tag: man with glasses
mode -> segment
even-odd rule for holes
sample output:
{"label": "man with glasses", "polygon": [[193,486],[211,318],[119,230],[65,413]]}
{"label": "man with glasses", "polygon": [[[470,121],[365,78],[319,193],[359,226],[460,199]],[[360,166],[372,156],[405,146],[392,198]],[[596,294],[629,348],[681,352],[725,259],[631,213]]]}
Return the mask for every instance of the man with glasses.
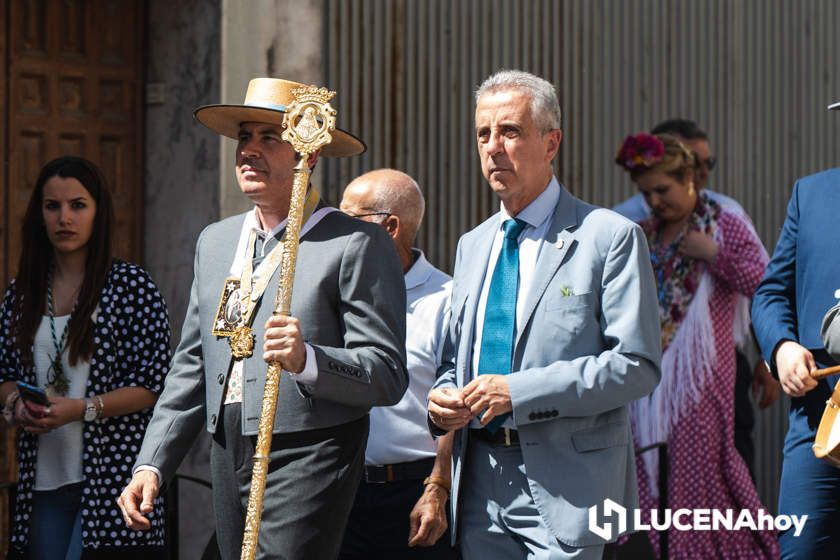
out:
{"label": "man with glasses", "polygon": [[357,492],[339,558],[343,560],[377,558],[424,559],[445,559],[457,557],[446,539],[440,539],[448,526],[446,510],[451,482],[452,435],[441,437],[435,442],[427,429],[426,400],[440,364],[444,326],[448,320],[451,278],[431,265],[420,250],[412,247],[424,213],[425,204],[421,189],[409,175],[393,169],[379,169],[360,176],[347,186],[340,205],[341,211],[356,218],[381,225],[393,240],[404,273],[407,304],[406,323],[406,349],[409,387],[401,401],[394,406],[373,408],[370,413],[371,426],[365,456],[365,474]]}
{"label": "man with glasses", "polygon": [[[780,394],[779,385],[761,359],[757,345],[752,335],[742,328],[742,336],[736,352],[735,419],[735,446],[747,465],[751,475],[755,480],[754,467],[755,452],[752,436],[755,419],[749,394],[751,386],[754,394],[761,394],[759,408],[767,408],[777,400]],[[651,130],[651,134],[669,134],[676,137],[694,153],[697,163],[694,179],[695,189],[702,190],[713,200],[728,210],[749,218],[746,212],[735,199],[706,188],[710,173],[716,166],[717,159],[712,152],[707,133],[692,120],[675,118],[660,122]],[[636,222],[640,222],[650,216],[650,209],[639,192],[629,199],[614,207],[613,210]],[[736,325],[747,325],[749,320],[748,300],[744,297],[736,317]]]}

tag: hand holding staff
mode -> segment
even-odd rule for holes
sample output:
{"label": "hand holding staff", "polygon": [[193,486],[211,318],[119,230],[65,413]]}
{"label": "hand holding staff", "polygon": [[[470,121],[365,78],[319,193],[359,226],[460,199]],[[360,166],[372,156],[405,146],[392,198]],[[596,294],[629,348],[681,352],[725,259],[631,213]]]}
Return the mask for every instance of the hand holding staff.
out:
{"label": "hand holding staff", "polygon": [[[336,93],[313,86],[293,89],[294,102],[285,109],[282,138],[291,144],[300,157],[296,166],[285,238],[278,290],[273,313],[281,315],[289,315],[304,204],[310,173],[308,164],[310,156],[332,141],[331,132],[335,129],[336,112],[328,103]],[[275,416],[282,364],[274,361],[268,363],[261,414],[253,463],[252,478],[247,509],[241,556],[241,560],[253,560],[256,554],[265,488],[265,484]]]}

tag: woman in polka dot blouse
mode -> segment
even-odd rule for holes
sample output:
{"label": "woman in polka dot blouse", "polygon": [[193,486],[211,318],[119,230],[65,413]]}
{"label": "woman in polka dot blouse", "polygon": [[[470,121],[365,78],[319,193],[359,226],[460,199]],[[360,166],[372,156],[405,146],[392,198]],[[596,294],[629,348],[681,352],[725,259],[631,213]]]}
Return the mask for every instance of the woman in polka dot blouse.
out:
{"label": "woman in polka dot blouse", "polygon": [[[666,441],[670,468],[668,479],[668,508],[735,510],[749,509],[756,519],[758,510],[763,508],[746,466],[734,445],[734,388],[735,378],[736,304],[743,296],[750,297],[759,283],[769,257],[746,218],[723,207],[694,186],[697,157],[675,136],[642,134],[626,138],[616,161],[628,171],[654,214],[640,223],[648,239],[654,274],[657,281],[662,350],[661,381],[650,397],[636,402],[630,409],[637,446]],[[674,528],[668,531],[670,558],[778,558],[779,552],[773,531],[679,531]],[[647,453],[637,458],[640,500],[643,520],[650,521],[649,512],[658,506],[656,453]],[[648,531],[653,546],[658,549],[658,532]]]}
{"label": "woman in polka dot blouse", "polygon": [[[147,273],[138,266],[112,259],[113,212],[111,198],[100,170],[89,161],[75,157],[61,157],[46,164],[39,175],[24,218],[22,234],[23,245],[16,278],[8,286],[0,311],[0,398],[6,423],[19,427],[19,473],[10,556],[43,560],[71,558],[142,558],[158,556],[164,543],[163,501],[156,500],[151,531],[143,533],[127,530],[115,504],[120,491],[131,478],[131,469],[170,360],[170,332],[165,302]],[[38,405],[36,391],[44,390],[48,401]],[[20,386],[20,381],[35,387],[35,391]]]}

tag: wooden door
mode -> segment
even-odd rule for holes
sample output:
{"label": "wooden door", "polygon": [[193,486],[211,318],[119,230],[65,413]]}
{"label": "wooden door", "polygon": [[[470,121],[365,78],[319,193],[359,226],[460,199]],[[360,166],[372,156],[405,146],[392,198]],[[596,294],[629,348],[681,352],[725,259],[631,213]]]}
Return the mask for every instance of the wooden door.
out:
{"label": "wooden door", "polygon": [[[145,30],[145,8],[142,0],[9,0],[0,9],[0,103],[5,131],[0,137],[0,150],[4,164],[0,180],[3,209],[0,213],[0,231],[2,235],[0,262],[3,285],[15,274],[20,250],[19,227],[40,168],[48,160],[61,155],[81,155],[102,167],[114,197],[116,220],[115,249],[118,257],[137,262],[142,260],[143,194],[143,61]],[[7,430],[0,445],[0,483],[16,479],[12,433]],[[0,496],[0,546],[5,547],[7,524],[4,499]]]}

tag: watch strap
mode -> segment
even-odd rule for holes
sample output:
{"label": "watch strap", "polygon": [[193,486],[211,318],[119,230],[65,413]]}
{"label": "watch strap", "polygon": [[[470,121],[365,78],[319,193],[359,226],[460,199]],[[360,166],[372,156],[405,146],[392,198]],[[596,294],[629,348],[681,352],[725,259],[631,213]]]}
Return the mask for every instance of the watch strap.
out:
{"label": "watch strap", "polygon": [[85,402],[85,407],[83,417],[84,422],[91,422],[96,420],[99,416],[99,410],[95,403],[93,399],[86,398],[84,402]]}

